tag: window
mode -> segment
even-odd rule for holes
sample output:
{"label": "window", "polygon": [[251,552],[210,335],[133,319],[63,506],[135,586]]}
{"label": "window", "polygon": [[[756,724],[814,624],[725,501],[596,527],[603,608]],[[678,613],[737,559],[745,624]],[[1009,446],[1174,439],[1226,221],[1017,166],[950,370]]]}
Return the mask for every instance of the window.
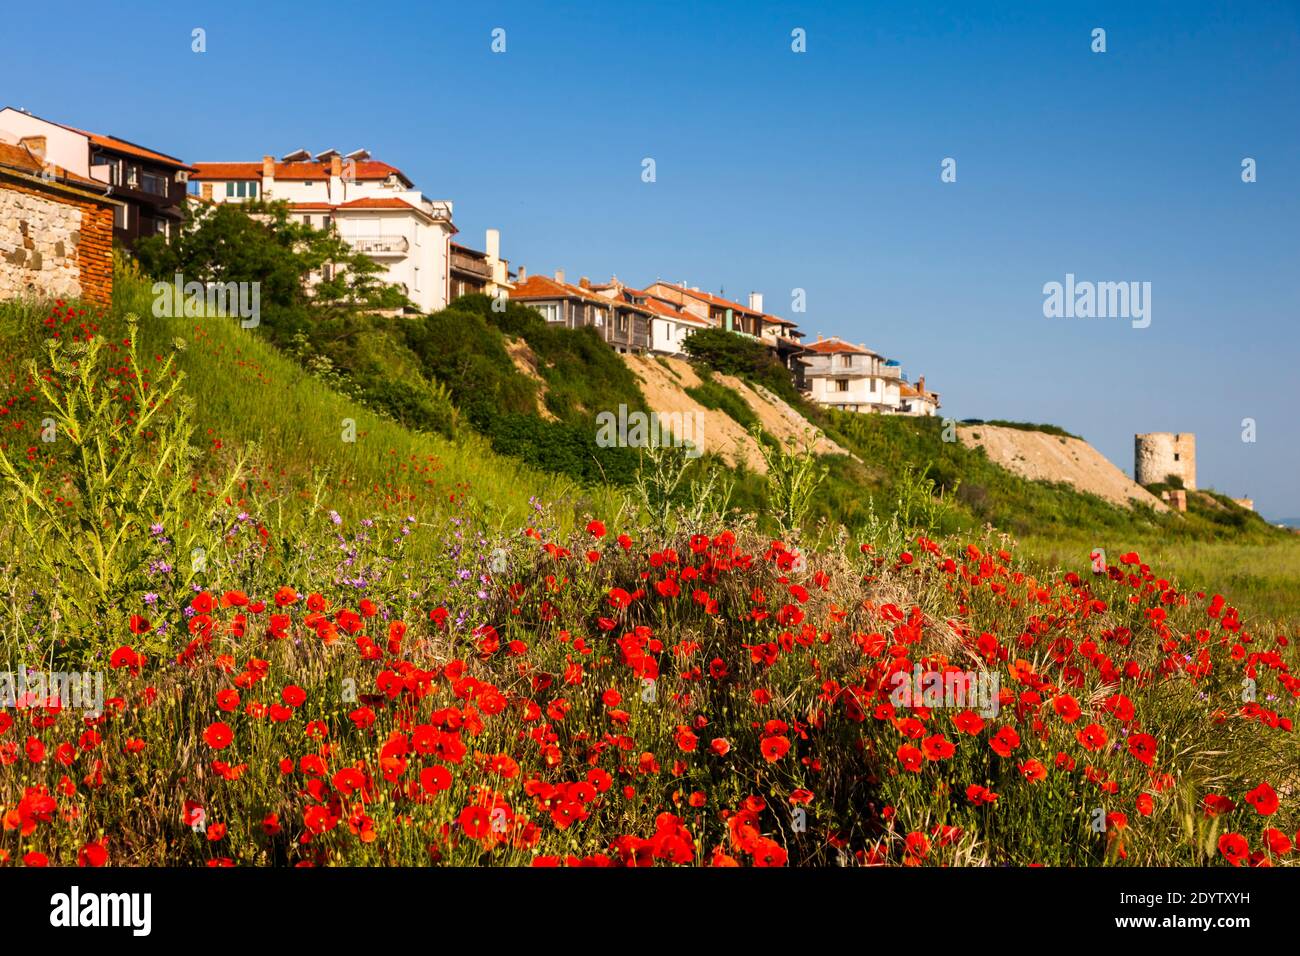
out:
{"label": "window", "polygon": [[541,314],[544,319],[548,322],[558,322],[563,320],[560,311],[560,305],[557,303],[542,303],[534,306]]}
{"label": "window", "polygon": [[141,187],[144,191],[154,195],[167,196],[169,187],[168,178],[163,175],[148,172],[144,172],[141,177]]}
{"label": "window", "polygon": [[226,196],[229,198],[233,198],[235,195],[235,182],[226,182]]}
{"label": "window", "polygon": [[260,184],[257,182],[249,182],[249,197],[254,199],[258,197]]}
{"label": "window", "polygon": [[846,379],[837,379],[835,382],[835,390],[838,392],[844,392],[848,391],[849,381]]}
{"label": "window", "polygon": [[120,205],[114,208],[114,227],[123,230],[127,229],[129,224],[129,207],[124,205]]}
{"label": "window", "polygon": [[618,327],[620,332],[627,332],[627,318],[626,314],[620,314],[619,317]]}
{"label": "window", "polygon": [[414,276],[413,281],[414,290],[418,292],[421,288],[420,281],[420,269],[414,266],[413,271]]}
{"label": "window", "polygon": [[1179,463],[1180,459],[1180,454],[1178,453],[1174,453],[1174,461]]}

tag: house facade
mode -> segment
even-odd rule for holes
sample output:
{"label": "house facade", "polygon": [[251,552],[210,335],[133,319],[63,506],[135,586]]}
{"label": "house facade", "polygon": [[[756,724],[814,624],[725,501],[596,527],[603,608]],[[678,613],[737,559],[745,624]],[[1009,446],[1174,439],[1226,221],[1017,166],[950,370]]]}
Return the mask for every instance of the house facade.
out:
{"label": "house facade", "polygon": [[635,310],[648,325],[648,337],[643,340],[645,349],[658,354],[673,355],[683,354],[682,343],[691,332],[711,327],[706,320],[680,309],[668,302],[653,295],[646,290],[637,289],[622,283],[615,275],[608,283],[588,286],[592,291]]}
{"label": "house facade", "polygon": [[399,288],[422,313],[444,309],[451,297],[451,238],[457,231],[452,220],[452,202],[428,200],[398,168],[373,159],[364,149],[344,155],[333,149],[313,155],[302,149],[279,159],[266,155],[261,162],[196,162],[193,178],[200,198],[212,202],[287,201],[294,216],[313,228],[334,231],[351,246],[381,266],[378,278]]}
{"label": "house facade", "polygon": [[897,409],[899,402],[900,369],[890,374],[883,357],[862,345],[853,345],[837,338],[823,339],[819,336],[817,341],[808,345],[797,360],[802,364],[809,397],[818,404],[846,411],[860,412],[881,411],[891,412]]}
{"label": "house facade", "polygon": [[557,271],[552,278],[538,275],[528,276],[522,267],[509,298],[538,310],[546,322],[574,329],[592,326],[610,346],[621,352],[645,352],[650,348],[649,312],[630,303],[616,301],[589,288],[566,283],[562,269]]}
{"label": "house facade", "polygon": [[0,110],[0,139],[24,144],[42,162],[67,171],[74,176],[95,181],[112,188],[108,194],[114,201],[113,239],[129,249],[141,238],[159,234],[172,236],[184,218],[183,209],[188,179],[195,169],[177,158],[115,137],[94,133],[46,120],[7,106]]}
{"label": "house facade", "polygon": [[113,283],[113,216],[122,203],[108,197],[109,185],[76,174],[52,164],[25,145],[0,141],[0,300],[20,298],[51,299],[82,299],[104,306],[111,304]]}
{"label": "house facade", "polygon": [[937,415],[940,407],[939,394],[926,389],[925,376],[920,376],[915,384],[901,383],[900,390],[901,406],[898,413],[902,414],[925,417]]}
{"label": "house facade", "polygon": [[508,293],[513,286],[512,277],[509,271],[508,261],[500,257],[500,235],[497,229],[487,229],[485,237],[485,250],[479,251],[454,242],[450,244],[450,264],[451,288],[449,299],[453,301],[463,295],[479,293],[495,297],[500,292]]}

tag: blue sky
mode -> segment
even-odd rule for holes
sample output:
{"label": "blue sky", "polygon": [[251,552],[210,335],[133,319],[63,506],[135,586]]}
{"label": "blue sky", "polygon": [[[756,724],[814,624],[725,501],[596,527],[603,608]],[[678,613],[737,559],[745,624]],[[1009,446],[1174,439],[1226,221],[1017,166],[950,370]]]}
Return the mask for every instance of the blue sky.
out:
{"label": "blue sky", "polygon": [[[534,272],[564,268],[568,277],[681,280],[735,298],[762,291],[767,309],[798,321],[807,336],[838,334],[892,356],[942,394],[945,415],[1053,422],[1083,436],[1130,474],[1135,431],[1195,431],[1200,485],[1254,498],[1267,517],[1300,516],[1300,12],[1297,2],[732,4],[427,4],[132,3],[130,15],[74,0],[59,5],[8,4],[0,54],[7,67],[0,102],[196,160],[251,160],[296,149],[363,148],[403,169],[430,198],[454,199],[461,241],[480,247],[485,227],[501,228],[504,255]],[[1138,330],[1125,319],[1045,319],[1042,286],[1070,273],[1080,280],[1151,282],[1151,326]],[[1242,158],[1256,159],[1258,182],[1241,182]],[[940,182],[940,162],[957,160],[957,182]],[[207,53],[191,52],[191,30],[206,30]],[[794,288],[806,289],[807,312],[790,312]],[[791,51],[792,29],[806,30],[807,52]],[[1095,27],[1106,29],[1106,53],[1090,51]],[[505,29],[506,53],[491,52],[491,32]],[[643,158],[656,160],[656,182],[641,181]],[[1242,442],[1242,419],[1256,420],[1256,442]]]}

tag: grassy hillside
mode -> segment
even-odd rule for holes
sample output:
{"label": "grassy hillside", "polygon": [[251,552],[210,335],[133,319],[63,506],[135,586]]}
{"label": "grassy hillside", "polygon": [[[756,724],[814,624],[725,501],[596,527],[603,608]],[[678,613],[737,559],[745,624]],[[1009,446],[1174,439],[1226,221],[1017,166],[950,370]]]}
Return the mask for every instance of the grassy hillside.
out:
{"label": "grassy hillside", "polygon": [[[646,408],[630,369],[593,332],[550,328],[531,310],[514,305],[495,313],[487,296],[466,297],[434,316],[402,319],[366,318],[332,324],[280,345],[229,320],[154,318],[147,284],[126,275],[118,283],[119,302],[101,331],[121,340],[127,311],[139,314],[141,343],[157,363],[174,354],[205,445],[202,469],[212,487],[241,453],[248,458],[244,495],[263,500],[321,494],[321,506],[345,516],[411,511],[432,522],[459,507],[452,499],[466,493],[502,526],[526,522],[535,500],[564,502],[558,513],[567,524],[579,513],[614,509],[637,474],[636,451],[595,447],[595,414],[621,405]],[[1208,581],[1214,542],[1280,554],[1276,560],[1244,562],[1232,570],[1236,597],[1257,599],[1272,613],[1286,613],[1283,585],[1297,541],[1220,497],[1192,494],[1186,516],[1121,508],[1067,485],[1029,481],[991,462],[982,450],[944,439],[940,420],[857,415],[814,408],[794,395],[795,406],[851,453],[822,459],[828,474],[810,504],[807,527],[845,525],[856,534],[902,510],[937,534],[969,533],[989,524],[1025,540],[1036,558],[1074,566],[1091,548],[1159,550],[1169,566],[1195,583]],[[3,342],[12,384],[21,393],[20,359],[36,355],[47,329],[43,310],[4,305]],[[728,466],[732,507],[754,514],[765,513],[768,489],[762,475]],[[704,384],[695,398],[749,426],[753,414],[741,398],[702,369]],[[536,361],[536,376],[517,370],[506,347],[512,341],[525,343]],[[742,366],[728,371],[761,383],[771,376]],[[708,455],[693,469],[718,468]],[[551,420],[536,413],[541,400]],[[12,415],[7,427],[22,430]]]}
{"label": "grassy hillside", "polygon": [[[126,333],[126,313],[139,315],[140,344],[150,364],[157,367],[173,355],[203,443],[197,479],[213,488],[239,454],[248,456],[246,495],[264,500],[320,494],[322,507],[348,517],[384,512],[416,515],[433,522],[459,508],[450,499],[467,495],[500,525],[525,524],[533,510],[530,498],[571,503],[574,508],[609,507],[617,496],[598,485],[584,486],[564,476],[550,474],[493,451],[488,440],[461,426],[454,438],[407,428],[395,421],[388,407],[371,408],[311,373],[267,341],[227,318],[154,318],[147,284],[120,280],[114,310],[93,323],[88,316],[58,320],[56,331],[69,340],[83,324],[112,339],[119,350]],[[5,303],[0,305],[0,346],[12,400],[31,396],[24,364],[41,353],[41,343],[51,331],[46,307]],[[11,452],[28,442],[39,424],[10,414],[6,423],[6,449]],[[401,363],[402,353],[389,352],[386,363]]]}

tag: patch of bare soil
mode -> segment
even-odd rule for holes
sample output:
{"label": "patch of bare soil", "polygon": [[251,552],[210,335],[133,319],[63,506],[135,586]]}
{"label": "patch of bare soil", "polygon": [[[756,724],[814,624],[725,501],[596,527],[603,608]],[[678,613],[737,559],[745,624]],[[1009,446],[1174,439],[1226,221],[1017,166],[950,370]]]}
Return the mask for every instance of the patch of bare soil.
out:
{"label": "patch of bare soil", "polygon": [[544,420],[553,421],[558,420],[545,404],[545,398],[547,387],[545,380],[538,370],[537,360],[527,343],[522,338],[516,339],[506,338],[505,347],[516,369],[522,374],[539,384],[536,399],[538,413]]}
{"label": "patch of bare soil", "polygon": [[1121,506],[1130,507],[1132,502],[1150,506],[1159,511],[1168,511],[1168,506],[1134,481],[1086,442],[1045,433],[998,426],[973,425],[958,427],[959,439],[969,447],[983,447],[992,461],[1028,479],[1068,483],[1081,491],[1088,492]]}

